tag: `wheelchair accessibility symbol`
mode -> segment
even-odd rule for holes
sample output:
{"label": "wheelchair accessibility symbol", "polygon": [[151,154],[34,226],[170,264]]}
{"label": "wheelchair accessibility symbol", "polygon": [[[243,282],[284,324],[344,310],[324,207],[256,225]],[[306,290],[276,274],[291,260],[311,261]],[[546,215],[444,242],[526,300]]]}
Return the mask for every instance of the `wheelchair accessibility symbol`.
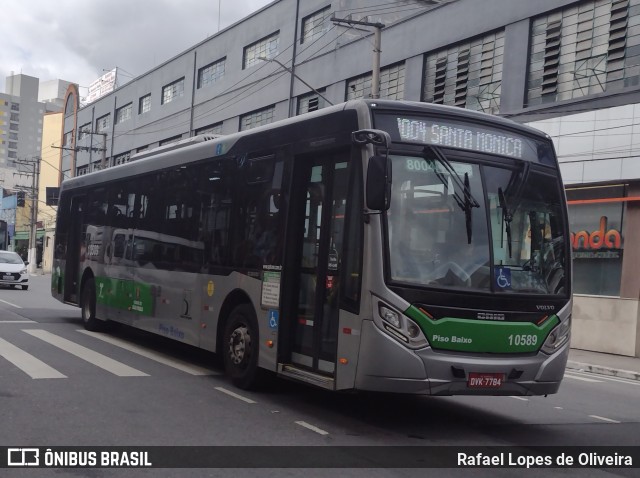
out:
{"label": "wheelchair accessibility symbol", "polygon": [[277,329],[278,327],[278,322],[279,314],[278,310],[270,310],[268,311],[268,315],[269,327],[272,329]]}
{"label": "wheelchair accessibility symbol", "polygon": [[502,267],[496,267],[496,283],[497,287],[504,289],[511,288],[511,269]]}

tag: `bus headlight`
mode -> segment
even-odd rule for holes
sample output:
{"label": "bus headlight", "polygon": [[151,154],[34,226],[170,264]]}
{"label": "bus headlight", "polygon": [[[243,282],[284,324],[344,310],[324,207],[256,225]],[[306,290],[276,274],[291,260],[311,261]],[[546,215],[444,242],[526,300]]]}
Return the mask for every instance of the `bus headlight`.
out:
{"label": "bus headlight", "polygon": [[419,348],[428,346],[428,342],[419,325],[409,318],[394,310],[390,307],[380,302],[378,305],[378,312],[382,322],[383,329],[387,334],[400,341],[411,348]]}
{"label": "bus headlight", "polygon": [[379,310],[381,318],[396,328],[401,328],[402,324],[398,313],[385,306],[380,304]]}
{"label": "bus headlight", "polygon": [[569,340],[570,333],[571,315],[566,320],[557,325],[550,333],[544,343],[541,349],[544,352],[550,355],[554,353]]}

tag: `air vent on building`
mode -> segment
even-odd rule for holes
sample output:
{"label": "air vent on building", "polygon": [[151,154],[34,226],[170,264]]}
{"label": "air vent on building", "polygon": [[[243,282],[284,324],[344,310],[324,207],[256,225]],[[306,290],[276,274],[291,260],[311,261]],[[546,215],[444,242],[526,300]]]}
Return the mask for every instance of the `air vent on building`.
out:
{"label": "air vent on building", "polygon": [[469,70],[470,50],[464,50],[459,52],[456,78],[455,101],[454,105],[465,108],[467,96],[467,89],[469,74]]}
{"label": "air vent on building", "polygon": [[310,98],[308,102],[308,110],[309,112],[313,111],[317,111],[319,108],[319,98],[317,97],[312,97],[314,98]]}
{"label": "air vent on building", "polygon": [[447,59],[445,56],[444,58],[440,58],[436,61],[435,78],[434,87],[433,102],[435,103],[444,104],[445,87],[447,67]]}
{"label": "air vent on building", "polygon": [[480,73],[480,85],[491,83],[493,74],[493,70],[495,51],[495,42],[493,40],[485,42],[482,46],[481,66]]}
{"label": "air vent on building", "polygon": [[[611,76],[613,72],[623,69],[626,50],[627,31],[629,11],[629,0],[613,0],[611,6],[609,30],[609,40],[607,56],[607,81],[612,80]],[[614,76],[619,79],[619,74]]]}
{"label": "air vent on building", "polygon": [[545,44],[542,89],[542,95],[556,94],[558,83],[558,71],[560,52],[562,21],[558,21],[550,22],[547,26]]}

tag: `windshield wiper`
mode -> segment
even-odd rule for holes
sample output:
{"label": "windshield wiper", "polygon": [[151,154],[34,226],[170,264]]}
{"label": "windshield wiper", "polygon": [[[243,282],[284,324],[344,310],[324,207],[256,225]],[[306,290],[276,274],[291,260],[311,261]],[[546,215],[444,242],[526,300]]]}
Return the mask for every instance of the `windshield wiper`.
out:
{"label": "windshield wiper", "polygon": [[510,225],[513,218],[511,213],[508,208],[506,203],[505,196],[501,187],[498,190],[499,203],[502,210],[502,217],[505,224],[505,230],[507,237],[508,250],[510,260],[512,257],[512,250],[511,229]]}
{"label": "windshield wiper", "polygon": [[512,174],[512,175],[506,188],[507,193],[513,188],[519,175],[521,179],[517,183],[517,187],[512,197],[513,201],[511,210],[507,205],[505,194],[500,186],[498,189],[498,197],[500,206],[502,210],[502,214],[505,225],[505,231],[507,235],[509,258],[512,258],[512,250],[511,229],[510,225],[513,219],[513,213],[520,203],[526,182],[528,178],[530,169],[530,164],[524,161],[522,171],[518,174]]}
{"label": "windshield wiper", "polygon": [[[448,160],[441,151],[433,147],[428,148],[433,152],[437,159],[447,171],[454,184],[454,189],[453,196],[456,203],[465,214],[465,219],[468,244],[471,244],[472,232],[472,216],[471,212],[474,207],[480,207],[480,205],[471,193],[468,173],[465,172],[465,177],[464,182]],[[434,172],[446,188],[448,184],[447,178],[434,167]],[[458,191],[463,191],[463,196],[462,198]]]}

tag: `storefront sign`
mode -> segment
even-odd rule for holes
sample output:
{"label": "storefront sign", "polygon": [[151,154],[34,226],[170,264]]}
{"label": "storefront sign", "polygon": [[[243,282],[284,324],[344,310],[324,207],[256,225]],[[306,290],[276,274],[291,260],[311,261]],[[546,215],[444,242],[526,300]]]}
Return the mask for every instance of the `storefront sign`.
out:
{"label": "storefront sign", "polygon": [[571,242],[574,253],[573,254],[574,259],[619,259],[623,250],[621,232],[615,229],[608,229],[608,217],[603,215],[600,219],[599,229],[592,232],[585,230],[579,231],[575,233],[571,233]]}

